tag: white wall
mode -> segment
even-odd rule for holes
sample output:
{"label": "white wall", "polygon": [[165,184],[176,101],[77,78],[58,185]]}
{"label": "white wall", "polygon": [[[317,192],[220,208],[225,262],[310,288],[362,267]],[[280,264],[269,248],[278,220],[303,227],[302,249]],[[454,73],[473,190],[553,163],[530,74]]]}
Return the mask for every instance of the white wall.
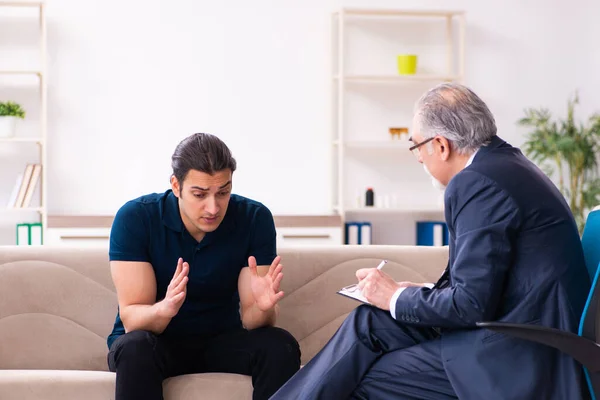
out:
{"label": "white wall", "polygon": [[[334,0],[263,0],[249,1],[179,0],[48,0],[49,88],[49,210],[51,214],[113,214],[124,201],[147,192],[166,190],[170,173],[170,156],[176,144],[190,133],[201,131],[217,134],[231,147],[239,165],[234,184],[236,192],[264,201],[276,214],[316,214],[330,211],[330,14],[341,2]],[[544,106],[563,114],[568,96],[578,89],[581,101],[580,116],[600,109],[600,53],[596,50],[600,30],[594,17],[600,14],[600,3],[594,0],[509,0],[498,2],[472,0],[454,1],[422,1],[344,0],[343,6],[462,9],[467,12],[467,49],[466,82],[485,99],[496,116],[500,135],[517,145],[522,143],[524,130],[514,125],[526,106]],[[14,181],[3,179],[0,202],[7,198]],[[35,90],[9,92],[34,98]],[[9,93],[0,86],[0,98]],[[0,43],[7,44],[7,37],[0,35]]]}
{"label": "white wall", "polygon": [[177,143],[187,135],[198,131],[217,134],[230,146],[240,166],[234,180],[234,191],[263,201],[277,213],[318,213],[327,211],[329,181],[323,177],[328,167],[328,75],[329,49],[324,38],[328,31],[330,7],[321,0],[288,2],[268,1],[249,2],[181,1],[91,1],[53,0],[49,7],[52,85],[50,130],[53,134],[49,206],[51,213],[113,214],[123,202],[142,193],[166,190],[170,173],[170,157]]}

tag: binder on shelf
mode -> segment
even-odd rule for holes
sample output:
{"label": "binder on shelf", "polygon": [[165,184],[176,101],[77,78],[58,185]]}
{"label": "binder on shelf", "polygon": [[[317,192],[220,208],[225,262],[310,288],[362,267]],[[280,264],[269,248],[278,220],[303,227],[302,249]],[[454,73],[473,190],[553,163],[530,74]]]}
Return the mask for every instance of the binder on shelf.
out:
{"label": "binder on shelf", "polygon": [[42,224],[40,223],[32,223],[27,225],[29,225],[29,244],[32,245],[41,245],[43,244],[42,229]]}
{"label": "binder on shelf", "polygon": [[30,244],[30,229],[29,224],[28,224],[22,223],[24,224],[17,224],[16,229],[16,244],[19,246],[25,246]]}
{"label": "binder on shelf", "polygon": [[354,245],[370,245],[372,242],[372,226],[370,222],[346,222],[345,225],[345,244]]}
{"label": "binder on shelf", "polygon": [[16,244],[20,246],[33,245],[43,245],[43,231],[41,223],[19,223],[16,227]]}
{"label": "binder on shelf", "polygon": [[360,241],[361,245],[371,245],[372,241],[372,227],[371,223],[367,222],[363,222],[360,227]]}
{"label": "binder on shelf", "polygon": [[359,224],[355,222],[347,222],[349,223],[345,223],[345,244],[353,245],[357,245],[360,244],[359,237]]}
{"label": "binder on shelf", "polygon": [[417,237],[417,246],[441,246],[448,245],[448,235],[449,235],[447,226],[445,222],[427,221],[421,221],[416,223]]}

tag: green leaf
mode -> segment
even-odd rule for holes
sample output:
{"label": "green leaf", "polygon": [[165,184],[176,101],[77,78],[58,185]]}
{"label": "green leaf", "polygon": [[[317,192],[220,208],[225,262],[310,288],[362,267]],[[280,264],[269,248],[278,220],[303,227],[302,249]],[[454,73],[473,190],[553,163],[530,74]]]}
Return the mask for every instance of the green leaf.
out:
{"label": "green leaf", "polygon": [[586,182],[583,192],[584,208],[585,206],[586,211],[593,208],[598,205],[600,205],[600,178],[591,179]]}
{"label": "green leaf", "polygon": [[541,169],[544,173],[546,175],[549,177],[553,177],[553,176],[555,172],[555,168],[550,164],[544,164],[540,166]]}
{"label": "green leaf", "polygon": [[562,192],[571,209],[581,230],[583,226],[583,217],[586,211],[600,204],[600,182],[597,155],[600,151],[600,113],[596,113],[589,117],[586,124],[576,119],[575,110],[579,102],[577,91],[572,98],[568,99],[566,116],[562,119],[552,120],[552,116],[547,108],[528,108],[524,110],[524,117],[518,120],[518,124],[531,128],[523,145],[524,153],[542,168],[544,173],[551,178],[562,180]]}
{"label": "green leaf", "polygon": [[25,112],[19,104],[9,101],[7,102],[3,102],[5,103],[0,102],[0,116],[14,116],[20,118],[24,118],[25,116]]}

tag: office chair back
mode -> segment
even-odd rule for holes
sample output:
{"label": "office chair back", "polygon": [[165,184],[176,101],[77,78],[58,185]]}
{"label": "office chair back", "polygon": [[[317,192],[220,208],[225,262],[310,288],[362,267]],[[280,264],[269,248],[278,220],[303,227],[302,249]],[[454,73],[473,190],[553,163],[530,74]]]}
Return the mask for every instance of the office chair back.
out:
{"label": "office chair back", "polygon": [[584,228],[582,239],[582,243],[586,266],[592,283],[590,291],[580,322],[579,331],[579,335],[587,338],[596,342],[600,342],[600,330],[597,326],[600,322],[598,314],[600,308],[598,303],[600,299],[600,286],[597,285],[599,271],[598,267],[600,262],[600,210],[589,212]]}
{"label": "office chair back", "polygon": [[[581,317],[578,334],[597,343],[600,343],[600,317],[598,314],[600,310],[599,302],[600,298],[600,285],[598,285],[598,279],[600,274],[600,270],[598,267],[600,263],[600,210],[590,212],[586,220],[582,237],[582,243],[586,266],[588,272],[592,283],[586,304]],[[595,396],[587,369],[585,371],[586,379],[593,399],[595,400]]]}

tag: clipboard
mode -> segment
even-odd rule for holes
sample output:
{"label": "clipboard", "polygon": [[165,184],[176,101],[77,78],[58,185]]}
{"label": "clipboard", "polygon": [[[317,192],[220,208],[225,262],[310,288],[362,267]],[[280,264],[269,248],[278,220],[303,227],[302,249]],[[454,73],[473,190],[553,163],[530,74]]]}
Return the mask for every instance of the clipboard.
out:
{"label": "clipboard", "polygon": [[[361,302],[365,304],[371,304],[362,294],[359,288],[358,289],[358,284],[353,284],[342,288],[335,293],[345,296]],[[377,270],[381,270],[385,264],[389,262],[386,260],[382,260],[376,268]]]}
{"label": "clipboard", "polygon": [[362,294],[357,284],[353,284],[345,287],[336,292],[336,293],[349,298],[356,300],[365,304],[371,304]]}

